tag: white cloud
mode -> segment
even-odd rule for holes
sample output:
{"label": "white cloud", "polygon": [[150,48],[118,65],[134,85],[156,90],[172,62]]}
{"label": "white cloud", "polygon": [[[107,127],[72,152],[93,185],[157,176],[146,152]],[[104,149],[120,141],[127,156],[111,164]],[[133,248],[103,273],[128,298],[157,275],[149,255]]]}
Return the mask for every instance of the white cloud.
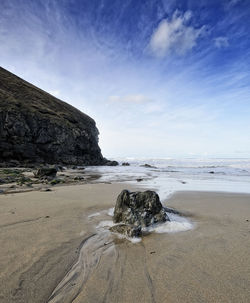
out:
{"label": "white cloud", "polygon": [[226,5],[227,8],[230,8],[236,5],[240,2],[242,1],[240,0],[229,0],[229,1]]}
{"label": "white cloud", "polygon": [[192,12],[188,11],[183,14],[176,10],[173,15],[171,20],[164,19],[158,26],[151,38],[149,46],[153,54],[159,57],[163,57],[169,52],[174,52],[180,55],[182,55],[193,48],[197,43],[197,39],[203,34],[205,30],[205,25],[200,28],[195,28],[187,23],[191,22]]}
{"label": "white cloud", "polygon": [[109,101],[113,102],[130,103],[134,103],[139,104],[146,103],[151,101],[151,99],[146,96],[139,94],[138,95],[134,95],[118,96],[111,96],[109,97]]}
{"label": "white cloud", "polygon": [[226,37],[218,37],[214,39],[215,46],[218,48],[225,48],[229,46],[228,38]]}
{"label": "white cloud", "polygon": [[161,113],[163,110],[164,109],[163,106],[154,102],[150,102],[152,103],[146,104],[148,105],[144,107],[144,113],[148,114]]}

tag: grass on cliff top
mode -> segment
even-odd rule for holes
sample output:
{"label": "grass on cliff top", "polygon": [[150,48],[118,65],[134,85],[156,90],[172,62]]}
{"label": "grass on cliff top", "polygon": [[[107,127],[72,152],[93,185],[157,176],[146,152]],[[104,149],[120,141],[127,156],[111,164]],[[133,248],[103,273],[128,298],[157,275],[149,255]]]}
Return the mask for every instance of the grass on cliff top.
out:
{"label": "grass on cliff top", "polygon": [[4,69],[0,67],[0,112],[14,111],[19,112],[28,112],[43,117],[48,117],[49,119],[58,123],[75,124],[85,125],[87,127],[95,126],[95,121],[89,116],[63,101],[56,98],[48,93]]}

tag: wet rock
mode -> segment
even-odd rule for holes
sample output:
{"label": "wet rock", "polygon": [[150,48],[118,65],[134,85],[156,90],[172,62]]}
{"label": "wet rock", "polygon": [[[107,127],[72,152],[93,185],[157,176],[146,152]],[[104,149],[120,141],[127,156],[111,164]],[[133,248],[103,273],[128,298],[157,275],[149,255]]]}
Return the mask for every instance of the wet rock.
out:
{"label": "wet rock", "polygon": [[80,181],[85,179],[85,178],[81,176],[78,176],[74,177],[75,182],[76,181]]}
{"label": "wet rock", "polygon": [[157,167],[147,164],[143,164],[145,165],[140,165],[141,167],[152,168],[157,168]]}
{"label": "wet rock", "polygon": [[19,167],[21,165],[19,161],[15,160],[11,160],[9,163],[9,166],[12,167]]}
{"label": "wet rock", "polygon": [[45,188],[40,190],[42,192],[49,192],[53,191],[49,188]]}
{"label": "wet rock", "polygon": [[141,237],[142,233],[141,228],[140,226],[136,226],[125,224],[119,224],[110,228],[110,231],[113,232],[120,233],[128,237]]}
{"label": "wet rock", "polygon": [[181,212],[178,211],[172,208],[168,207],[164,207],[165,211],[169,213],[176,214],[180,216],[182,216]]}
{"label": "wet rock", "polygon": [[53,186],[61,183],[65,183],[65,180],[61,179],[52,179],[54,180],[50,181],[50,184]]}
{"label": "wet rock", "polygon": [[124,162],[123,161],[122,166],[129,166],[131,165],[127,162]]}
{"label": "wet rock", "polygon": [[39,168],[36,172],[35,174],[34,172],[35,177],[41,179],[53,179],[55,178],[57,173],[57,169],[54,167],[42,167],[44,168]]}
{"label": "wet rock", "polygon": [[83,166],[77,166],[77,168],[80,172],[81,171],[85,170],[85,167]]}
{"label": "wet rock", "polygon": [[145,227],[157,223],[165,222],[169,220],[165,210],[160,201],[157,193],[153,191],[137,192],[131,192],[127,190],[123,190],[118,197],[116,202],[113,219],[114,223],[120,223],[120,222],[131,225]]}
{"label": "wet rock", "polygon": [[22,185],[28,182],[30,183],[32,180],[30,178],[23,176],[22,176],[18,179],[17,183],[18,185]]}
{"label": "wet rock", "polygon": [[9,183],[18,182],[20,178],[24,177],[21,170],[8,168],[3,168],[5,169],[0,169],[0,184],[5,184]]}
{"label": "wet rock", "polygon": [[107,166],[117,166],[120,164],[116,161],[114,161],[106,160],[108,161],[104,164]]}
{"label": "wet rock", "polygon": [[66,170],[65,169],[62,165],[61,165],[55,165],[55,168],[58,169],[56,170],[61,172]]}

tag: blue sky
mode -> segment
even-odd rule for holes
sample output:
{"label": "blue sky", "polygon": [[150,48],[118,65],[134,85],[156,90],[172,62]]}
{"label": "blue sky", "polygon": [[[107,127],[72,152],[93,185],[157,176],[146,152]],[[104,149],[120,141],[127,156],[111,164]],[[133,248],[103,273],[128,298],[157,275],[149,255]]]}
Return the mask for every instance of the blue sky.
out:
{"label": "blue sky", "polygon": [[250,157],[250,0],[188,0],[184,1],[168,0],[42,0],[0,0],[0,65],[83,111],[95,119],[100,133],[100,145],[105,157]]}

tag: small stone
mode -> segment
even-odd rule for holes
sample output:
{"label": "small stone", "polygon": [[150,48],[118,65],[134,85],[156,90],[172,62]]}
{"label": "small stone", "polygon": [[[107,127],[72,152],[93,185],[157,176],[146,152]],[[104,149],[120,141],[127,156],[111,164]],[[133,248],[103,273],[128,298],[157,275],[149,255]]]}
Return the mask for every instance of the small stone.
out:
{"label": "small stone", "polygon": [[59,184],[59,183],[63,183],[63,180],[59,179],[54,179],[52,180],[51,180],[50,184],[53,186]]}
{"label": "small stone", "polygon": [[141,167],[152,168],[157,168],[157,167],[147,164],[143,164],[145,165],[141,165]]}
{"label": "small stone", "polygon": [[45,188],[40,191],[44,192],[48,192],[53,191],[49,188]]}
{"label": "small stone", "polygon": [[84,177],[80,176],[76,176],[75,178],[74,176],[74,180],[78,181],[77,180],[79,181],[84,180]]}

